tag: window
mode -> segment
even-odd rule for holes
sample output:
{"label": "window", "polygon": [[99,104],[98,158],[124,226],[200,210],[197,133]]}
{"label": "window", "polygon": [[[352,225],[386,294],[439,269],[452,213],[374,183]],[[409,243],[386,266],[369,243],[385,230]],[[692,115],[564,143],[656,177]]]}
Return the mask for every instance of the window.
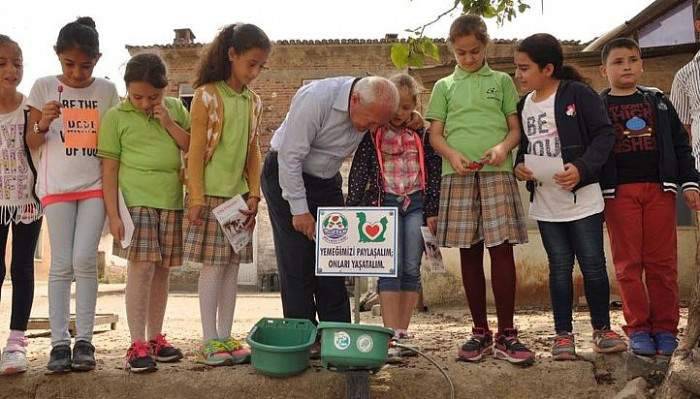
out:
{"label": "window", "polygon": [[194,93],[194,90],[190,84],[182,83],[179,86],[179,97],[189,112],[190,109]]}

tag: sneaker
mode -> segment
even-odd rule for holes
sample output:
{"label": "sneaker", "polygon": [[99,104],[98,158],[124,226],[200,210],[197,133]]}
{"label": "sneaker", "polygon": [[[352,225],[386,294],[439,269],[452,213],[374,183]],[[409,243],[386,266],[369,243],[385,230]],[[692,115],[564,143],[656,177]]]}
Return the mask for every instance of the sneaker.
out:
{"label": "sneaker", "polygon": [[165,338],[165,334],[158,334],[155,339],[149,341],[150,351],[153,357],[156,361],[165,363],[176,362],[183,358],[182,352],[177,348],[171,345]]}
{"label": "sneaker", "polygon": [[391,344],[396,342],[399,340],[393,339],[392,339],[389,346],[387,354],[386,362],[390,364],[402,363],[401,348],[397,347]]}
{"label": "sneaker", "polygon": [[481,328],[475,328],[472,329],[472,337],[467,341],[462,346],[458,352],[458,359],[463,361],[474,362],[481,360],[484,355],[492,354],[493,338],[491,331]]}
{"label": "sneaker", "polygon": [[72,357],[72,363],[71,368],[76,371],[90,371],[94,369],[96,365],[95,354],[95,347],[89,342],[80,340],[82,341],[76,341],[74,345]]}
{"label": "sneaker", "polygon": [[134,341],[127,352],[126,359],[126,370],[136,373],[149,372],[157,371],[156,361],[151,357],[149,344],[144,341]]}
{"label": "sneaker", "polygon": [[663,356],[671,356],[676,349],[678,345],[678,339],[672,333],[668,332],[657,332],[653,337],[655,342],[656,348],[656,354]]}
{"label": "sneaker", "polygon": [[2,352],[2,355],[0,359],[0,374],[5,375],[11,375],[21,373],[27,371],[28,367],[25,350],[7,350]]}
{"label": "sneaker", "polygon": [[233,364],[242,364],[250,362],[250,357],[251,353],[249,349],[243,346],[241,342],[232,337],[221,341],[223,345],[230,354],[232,358]]}
{"label": "sneaker", "polygon": [[561,361],[562,360],[577,360],[575,345],[575,339],[573,333],[563,332],[557,334],[554,338],[551,352],[553,360]]}
{"label": "sneaker", "polygon": [[[412,350],[405,347],[398,347],[400,356],[403,358],[406,357],[413,357],[418,356],[418,355],[415,350]],[[403,345],[413,347],[413,345],[408,345],[405,338],[401,338],[397,340],[397,342]]]}
{"label": "sneaker", "polygon": [[609,353],[622,352],[627,349],[627,345],[624,339],[617,333],[609,329],[602,329],[600,330],[594,330],[593,335],[593,348],[595,352],[602,353]]}
{"label": "sneaker", "polygon": [[58,345],[53,347],[50,353],[50,358],[47,367],[50,373],[64,373],[72,371],[71,364],[71,349],[69,345]]}
{"label": "sneaker", "polygon": [[518,333],[517,329],[506,329],[501,333],[497,334],[494,346],[494,358],[505,360],[513,364],[525,366],[533,364],[535,358],[534,353],[519,341],[517,337]]}
{"label": "sneaker", "polygon": [[233,359],[231,354],[225,345],[221,341],[214,339],[210,339],[203,344],[197,356],[197,362],[200,363],[211,366],[221,366],[233,364]]}
{"label": "sneaker", "polygon": [[633,333],[629,337],[630,345],[630,349],[633,354],[641,356],[654,356],[657,352],[657,347],[649,332],[643,331],[638,331]]}

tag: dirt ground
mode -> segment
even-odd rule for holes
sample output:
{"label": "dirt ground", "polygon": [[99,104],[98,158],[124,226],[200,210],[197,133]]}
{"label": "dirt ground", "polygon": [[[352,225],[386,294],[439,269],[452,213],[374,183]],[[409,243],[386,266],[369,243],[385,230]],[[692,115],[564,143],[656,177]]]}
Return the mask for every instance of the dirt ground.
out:
{"label": "dirt ground", "polygon": [[[209,368],[195,363],[194,354],[200,335],[198,300],[195,294],[171,293],[165,323],[165,331],[172,342],[182,348],[187,357],[176,365],[160,365],[158,372],[146,375],[134,375],[124,371],[124,356],[129,342],[123,293],[113,288],[100,293],[97,309],[98,313],[116,313],[121,317],[116,330],[96,333],[93,341],[97,348],[98,370],[88,373],[74,373],[58,376],[44,374],[51,342],[48,337],[31,338],[28,354],[31,370],[23,375],[0,379],[0,398],[139,398],[143,399],[184,398],[342,398],[345,394],[345,375],[321,369],[320,362],[312,362],[312,367],[300,376],[283,379],[275,379],[256,374],[251,365],[220,368]],[[549,355],[549,342],[553,322],[550,312],[534,309],[518,311],[515,319],[523,342],[538,353],[535,366],[524,369],[489,358],[477,364],[455,362],[456,349],[467,338],[470,321],[466,308],[431,308],[429,313],[417,313],[413,320],[414,345],[443,365],[455,385],[457,398],[610,398],[625,385],[624,358],[620,355],[602,357],[591,352],[589,343],[591,331],[586,310],[575,313],[575,326],[579,352],[585,360],[570,362],[553,362]],[[418,357],[408,359],[404,364],[387,366],[370,378],[372,398],[448,398],[448,386],[439,372],[427,360]],[[233,335],[243,338],[252,325],[263,316],[282,317],[279,295],[239,294]],[[39,285],[37,291],[32,317],[40,317],[48,315],[46,287]],[[0,326],[8,326],[10,289],[5,284],[0,305]],[[381,324],[381,319],[368,312],[362,314],[362,323]],[[612,315],[613,325],[618,326],[622,323],[621,311],[615,310]],[[4,342],[7,334],[3,331],[0,335],[0,342]],[[682,328],[687,322],[683,311]],[[495,324],[495,315],[490,315],[490,321]]]}

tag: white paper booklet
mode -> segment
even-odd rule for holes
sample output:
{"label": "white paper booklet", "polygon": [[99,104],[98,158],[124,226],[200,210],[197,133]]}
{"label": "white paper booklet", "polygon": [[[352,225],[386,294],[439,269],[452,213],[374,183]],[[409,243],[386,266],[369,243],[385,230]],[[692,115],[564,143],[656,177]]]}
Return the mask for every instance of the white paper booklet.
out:
{"label": "white paper booklet", "polygon": [[531,170],[536,180],[543,185],[550,186],[555,186],[554,175],[564,171],[563,165],[563,161],[561,157],[549,157],[526,154],[525,157],[525,166]]}
{"label": "white paper booklet", "polygon": [[436,238],[427,226],[421,226],[421,232],[424,240],[425,252],[428,262],[429,270],[434,273],[445,273],[446,271],[438,244]]}
{"label": "white paper booklet", "polygon": [[242,196],[238,195],[214,208],[212,212],[216,218],[235,252],[238,253],[252,240],[252,232],[244,227],[247,217],[239,211],[242,209],[245,210],[249,209]]}
{"label": "white paper booklet", "polygon": [[134,224],[127,207],[124,198],[122,191],[119,188],[118,193],[118,209],[120,218],[121,218],[124,229],[124,235],[120,243],[120,244],[123,249],[127,248],[130,244],[132,239],[135,228]]}

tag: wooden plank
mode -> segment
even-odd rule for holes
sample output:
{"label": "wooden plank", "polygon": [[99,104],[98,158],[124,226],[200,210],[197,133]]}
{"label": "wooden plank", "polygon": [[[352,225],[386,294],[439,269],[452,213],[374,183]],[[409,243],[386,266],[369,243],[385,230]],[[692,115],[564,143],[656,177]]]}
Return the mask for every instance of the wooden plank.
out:
{"label": "wooden plank", "polygon": [[[119,317],[117,314],[105,313],[103,314],[95,314],[95,326],[109,324],[111,330],[116,329],[117,322],[119,321]],[[28,320],[27,330],[50,330],[50,323],[48,318],[44,317],[33,317]],[[76,327],[76,322],[75,313],[70,315],[69,331],[74,334]]]}

